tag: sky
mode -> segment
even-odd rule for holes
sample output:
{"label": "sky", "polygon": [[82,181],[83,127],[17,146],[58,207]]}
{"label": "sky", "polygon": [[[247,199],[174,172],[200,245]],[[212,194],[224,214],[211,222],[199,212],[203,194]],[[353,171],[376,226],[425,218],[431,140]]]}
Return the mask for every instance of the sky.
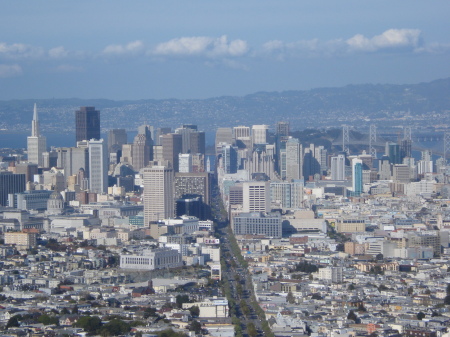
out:
{"label": "sky", "polygon": [[166,98],[197,99],[228,95],[241,96],[261,91],[304,90],[321,87],[338,87],[350,84],[376,83],[403,84],[426,82],[450,76],[450,0],[425,1],[412,0],[404,1],[382,0],[373,1],[321,0],[308,1],[292,0],[229,0],[225,1],[147,0],[122,1],[114,0],[67,0],[25,1],[0,0],[0,100],[57,98],[160,99]]}

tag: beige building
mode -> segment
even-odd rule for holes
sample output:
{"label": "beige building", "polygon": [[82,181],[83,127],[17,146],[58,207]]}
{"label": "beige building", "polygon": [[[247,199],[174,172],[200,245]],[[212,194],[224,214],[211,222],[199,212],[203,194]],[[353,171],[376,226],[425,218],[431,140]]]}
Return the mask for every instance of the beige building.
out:
{"label": "beige building", "polygon": [[5,244],[10,245],[14,245],[27,248],[35,247],[37,243],[37,234],[35,233],[17,232],[6,232],[4,235]]}
{"label": "beige building", "polygon": [[156,221],[170,218],[174,216],[174,176],[173,169],[163,166],[152,166],[144,168],[143,178],[144,180],[144,225],[148,225],[150,221]]}
{"label": "beige building", "polygon": [[223,317],[229,317],[228,312],[229,310],[228,305],[228,301],[224,298],[214,298],[210,299],[206,299],[202,302],[188,303],[183,303],[183,309],[187,309],[193,306],[198,306],[200,310],[199,316],[200,318],[207,317],[212,317],[216,318]]}

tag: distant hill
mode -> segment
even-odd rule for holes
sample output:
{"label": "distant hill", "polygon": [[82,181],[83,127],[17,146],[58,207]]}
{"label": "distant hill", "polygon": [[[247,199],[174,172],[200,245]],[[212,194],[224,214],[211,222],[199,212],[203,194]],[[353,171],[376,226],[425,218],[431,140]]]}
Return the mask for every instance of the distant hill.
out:
{"label": "distant hill", "polygon": [[268,124],[272,126],[279,120],[290,121],[292,130],[302,130],[306,128],[319,128],[336,127],[347,124],[357,128],[367,128],[369,124],[392,126],[406,124],[423,128],[435,125],[450,125],[450,78],[425,83],[401,85],[377,84],[353,85],[337,88],[322,88],[303,91],[261,92],[241,97],[226,96],[200,100],[185,100],[169,99],[159,100],[147,99],[131,101],[118,101],[102,99],[68,99],[18,100],[0,101],[0,128],[12,131],[30,129],[33,111],[33,103],[37,102],[42,130],[49,132],[74,131],[74,111],[80,106],[94,106],[101,111],[101,125],[104,130],[121,127],[136,131],[137,126],[146,122],[152,125],[176,127],[185,123],[196,124],[203,130],[210,131],[216,128],[239,125]]}

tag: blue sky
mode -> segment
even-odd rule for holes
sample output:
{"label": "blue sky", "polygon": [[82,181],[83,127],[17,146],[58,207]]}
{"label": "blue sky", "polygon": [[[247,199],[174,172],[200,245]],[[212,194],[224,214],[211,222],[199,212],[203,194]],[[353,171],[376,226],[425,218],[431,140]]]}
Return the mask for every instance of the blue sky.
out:
{"label": "blue sky", "polygon": [[0,99],[33,98],[65,98],[69,97],[122,99],[161,98],[203,98],[226,95],[243,95],[261,91],[297,90],[364,83],[416,83],[450,76],[450,0],[429,2],[412,0],[408,1],[344,1],[328,0],[306,1],[259,0],[237,1],[115,1],[68,1],[54,0],[21,2],[0,0]]}

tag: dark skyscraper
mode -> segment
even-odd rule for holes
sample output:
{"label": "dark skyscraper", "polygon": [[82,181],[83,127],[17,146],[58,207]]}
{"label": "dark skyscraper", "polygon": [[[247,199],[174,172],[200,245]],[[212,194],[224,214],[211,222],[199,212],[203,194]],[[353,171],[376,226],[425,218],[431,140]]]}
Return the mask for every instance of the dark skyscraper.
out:
{"label": "dark skyscraper", "polygon": [[80,109],[75,112],[76,128],[76,141],[88,140],[93,139],[100,140],[100,111],[96,110],[95,111],[95,107],[80,107]]}

